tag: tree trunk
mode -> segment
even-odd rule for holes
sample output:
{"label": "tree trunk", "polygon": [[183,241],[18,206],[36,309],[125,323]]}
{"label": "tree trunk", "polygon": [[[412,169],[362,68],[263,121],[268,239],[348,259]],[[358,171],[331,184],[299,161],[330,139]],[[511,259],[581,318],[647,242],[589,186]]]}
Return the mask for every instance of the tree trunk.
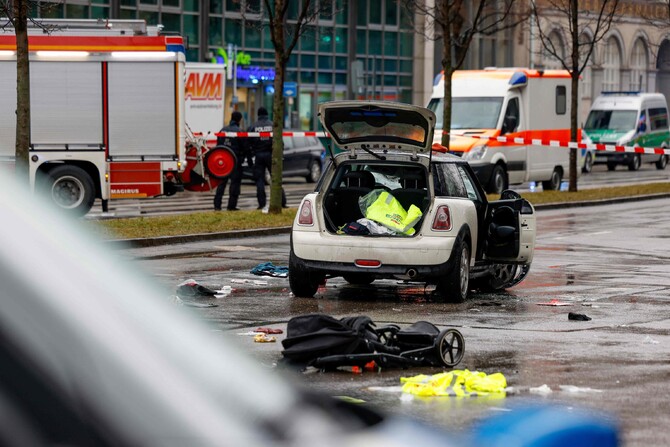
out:
{"label": "tree trunk", "polygon": [[[446,23],[442,28],[443,43],[442,66],[445,80],[444,85],[443,119],[443,132],[441,142],[448,150],[449,146],[450,140],[452,105],[452,79],[453,73],[451,53],[451,31]],[[444,11],[444,15],[448,14],[448,11]],[[447,7],[447,5],[442,5],[442,7]]]}
{"label": "tree trunk", "polygon": [[17,55],[17,89],[16,128],[15,161],[15,170],[18,180],[27,182],[29,177],[30,118],[30,89],[28,41],[27,26],[29,5],[27,0],[14,0],[13,5]]}
{"label": "tree trunk", "polygon": [[[571,46],[572,50],[571,59],[571,105],[570,128],[570,142],[577,142],[578,117],[579,77],[579,47],[578,10],[578,0],[570,0],[571,40]],[[575,192],[578,190],[577,183],[577,148],[571,148],[569,155],[569,192]]]}
{"label": "tree trunk", "polygon": [[[282,135],[283,128],[284,108],[283,86],[285,73],[285,68],[284,55],[277,53],[275,59],[275,73],[273,103],[273,123],[272,178],[270,192],[269,213],[274,214],[280,214],[282,211],[282,189],[283,167],[283,157],[284,147]],[[283,30],[281,34],[283,37]]]}

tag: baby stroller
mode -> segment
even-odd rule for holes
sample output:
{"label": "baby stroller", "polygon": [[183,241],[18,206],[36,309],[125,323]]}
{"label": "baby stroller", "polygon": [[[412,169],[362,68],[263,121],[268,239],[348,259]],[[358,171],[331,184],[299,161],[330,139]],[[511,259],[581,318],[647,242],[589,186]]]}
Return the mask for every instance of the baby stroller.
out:
{"label": "baby stroller", "polygon": [[378,328],[368,316],[346,317],[339,320],[325,314],[309,314],[292,318],[287,325],[287,337],[282,341],[284,358],[289,362],[302,364],[328,370],[344,366],[354,366],[363,367],[371,362],[382,368],[406,368],[412,366],[440,366],[453,367],[460,362],[464,354],[464,339],[461,333],[455,329],[439,330],[434,324],[424,321],[419,321],[406,328],[401,328],[397,325],[389,325]]}

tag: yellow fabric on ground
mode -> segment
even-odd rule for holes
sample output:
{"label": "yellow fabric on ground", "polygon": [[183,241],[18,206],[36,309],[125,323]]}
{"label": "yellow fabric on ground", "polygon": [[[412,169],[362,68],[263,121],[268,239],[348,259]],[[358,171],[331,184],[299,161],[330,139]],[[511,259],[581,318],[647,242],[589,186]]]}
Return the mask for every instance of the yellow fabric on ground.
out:
{"label": "yellow fabric on ground", "polygon": [[453,371],[436,374],[431,376],[423,375],[419,375],[411,377],[400,377],[403,392],[419,396],[460,396],[464,397],[473,396],[484,396],[494,393],[502,393],[507,386],[506,379],[502,373],[496,373],[488,375],[484,372],[464,370],[453,370]]}

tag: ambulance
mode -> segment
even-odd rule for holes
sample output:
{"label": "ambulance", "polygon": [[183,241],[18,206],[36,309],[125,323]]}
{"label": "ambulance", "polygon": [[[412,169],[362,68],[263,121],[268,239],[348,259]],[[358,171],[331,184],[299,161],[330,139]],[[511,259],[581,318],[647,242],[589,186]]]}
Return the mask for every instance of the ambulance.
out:
{"label": "ambulance", "polygon": [[[513,144],[488,139],[494,137],[505,137],[509,140],[515,138],[570,141],[570,103],[571,81],[570,74],[564,70],[543,70],[520,68],[487,68],[482,70],[457,70],[452,77],[452,115],[449,148],[451,153],[461,156],[468,161],[488,193],[500,193],[512,184],[521,184],[527,182],[540,182],[545,190],[558,190],[563,179],[569,176],[569,148],[544,145]],[[439,74],[435,79],[433,91],[428,107],[436,114],[436,131],[435,142],[440,144],[443,126],[444,74]]]}

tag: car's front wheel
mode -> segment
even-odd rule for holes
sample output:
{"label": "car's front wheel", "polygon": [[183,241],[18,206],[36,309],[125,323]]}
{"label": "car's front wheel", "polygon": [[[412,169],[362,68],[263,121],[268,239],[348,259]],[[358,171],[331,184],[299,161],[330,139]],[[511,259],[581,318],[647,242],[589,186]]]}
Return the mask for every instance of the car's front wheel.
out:
{"label": "car's front wheel", "polygon": [[323,277],[312,272],[299,263],[292,249],[289,255],[289,270],[288,274],[289,284],[292,293],[297,297],[313,297],[317,291]]}
{"label": "car's front wheel", "polygon": [[666,155],[661,155],[661,156],[657,162],[655,164],[657,169],[660,170],[664,170],[666,167],[668,163],[668,156]]}
{"label": "car's front wheel", "polygon": [[590,152],[586,152],[584,162],[582,169],[582,172],[587,173],[593,172],[592,171],[594,162],[592,153]]}
{"label": "car's front wheel", "polygon": [[503,290],[519,283],[525,278],[530,268],[529,264],[518,265],[514,264],[494,264],[489,275],[478,280],[475,288],[483,292],[493,292]]}
{"label": "car's front wheel", "polygon": [[460,303],[466,300],[469,290],[470,262],[470,248],[466,241],[461,240],[454,246],[454,252],[457,254],[455,263],[449,274],[439,280],[435,291],[435,295],[438,300],[442,302]]}

